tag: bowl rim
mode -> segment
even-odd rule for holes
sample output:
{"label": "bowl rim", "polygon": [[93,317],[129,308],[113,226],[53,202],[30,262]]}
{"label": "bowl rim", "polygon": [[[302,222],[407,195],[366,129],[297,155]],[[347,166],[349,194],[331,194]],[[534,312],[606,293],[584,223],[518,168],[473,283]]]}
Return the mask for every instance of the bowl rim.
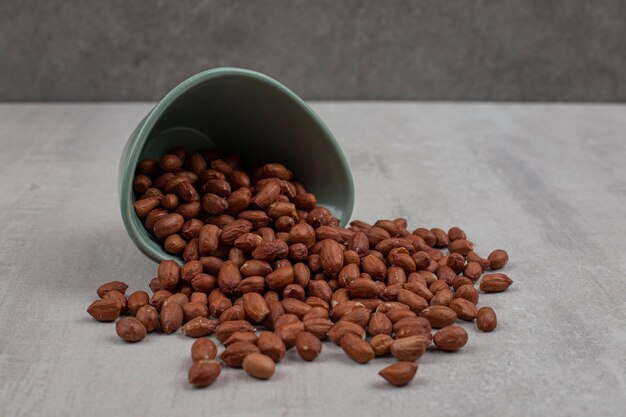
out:
{"label": "bowl rim", "polygon": [[172,259],[182,263],[180,256],[167,253],[158,242],[153,240],[141,222],[136,217],[133,206],[133,181],[134,175],[128,175],[129,171],[134,173],[141,152],[149,135],[159,119],[170,106],[183,94],[193,88],[211,79],[234,76],[255,79],[273,87],[283,93],[310,116],[320,128],[335,150],[339,158],[341,167],[346,176],[348,185],[348,202],[340,220],[341,225],[346,225],[351,216],[354,205],[354,184],[349,165],[341,147],[332,133],[316,113],[298,96],[283,84],[268,76],[259,72],[247,69],[234,67],[221,67],[203,71],[188,78],[177,85],[166,94],[150,111],[131,134],[120,170],[120,207],[125,228],[136,247],[146,256],[156,262],[166,259]]}

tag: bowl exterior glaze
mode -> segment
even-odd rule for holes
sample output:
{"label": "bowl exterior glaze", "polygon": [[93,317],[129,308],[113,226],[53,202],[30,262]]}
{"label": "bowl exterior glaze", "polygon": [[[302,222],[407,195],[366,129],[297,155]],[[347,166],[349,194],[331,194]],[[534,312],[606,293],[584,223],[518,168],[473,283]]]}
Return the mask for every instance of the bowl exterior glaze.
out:
{"label": "bowl exterior glaze", "polygon": [[165,252],[158,241],[147,231],[133,209],[134,200],[133,180],[138,162],[145,158],[158,158],[171,147],[181,145],[191,150],[214,147],[241,154],[245,160],[255,162],[282,162],[289,166],[295,177],[317,196],[319,204],[328,208],[345,225],[351,216],[354,202],[354,188],[349,166],[341,149],[331,132],[302,99],[280,83],[261,73],[239,68],[216,68],[198,74],[184,81],[167,94],[149,113],[134,130],[124,148],[119,167],[119,193],[121,213],[127,233],[140,251],[156,262],[172,259],[182,262],[180,257]]}

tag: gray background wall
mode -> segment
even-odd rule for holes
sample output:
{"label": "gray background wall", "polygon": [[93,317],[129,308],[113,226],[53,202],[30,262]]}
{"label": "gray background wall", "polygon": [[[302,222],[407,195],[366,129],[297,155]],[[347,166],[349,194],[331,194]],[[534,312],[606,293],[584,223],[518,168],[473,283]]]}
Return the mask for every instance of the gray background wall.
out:
{"label": "gray background wall", "polygon": [[0,0],[0,101],[93,100],[155,100],[185,78],[204,69],[219,66],[242,66],[272,75],[308,99],[530,100],[537,101],[626,101],[626,0],[486,0],[286,1],[213,0],[205,1],[91,0]]}

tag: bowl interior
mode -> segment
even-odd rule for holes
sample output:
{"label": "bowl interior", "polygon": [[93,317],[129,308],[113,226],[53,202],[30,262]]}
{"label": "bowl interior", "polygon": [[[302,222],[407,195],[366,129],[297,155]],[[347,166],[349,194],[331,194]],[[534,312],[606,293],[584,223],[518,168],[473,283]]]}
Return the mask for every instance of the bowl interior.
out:
{"label": "bowl interior", "polygon": [[[141,127],[131,139],[121,185],[122,212],[131,238],[144,253],[155,260],[176,258],[165,252],[146,230],[132,210],[133,195],[132,182],[137,162],[146,158],[158,158],[170,148],[181,145],[191,150],[213,147],[240,154],[249,163],[281,162],[288,166],[309,191],[316,194],[319,204],[326,207],[346,225],[353,209],[353,183],[349,168],[342,151],[329,131],[313,111],[290,90],[268,77],[252,71],[237,69],[218,69],[201,73],[178,86],[156,106],[144,121]],[[124,209],[125,200],[131,210]]]}

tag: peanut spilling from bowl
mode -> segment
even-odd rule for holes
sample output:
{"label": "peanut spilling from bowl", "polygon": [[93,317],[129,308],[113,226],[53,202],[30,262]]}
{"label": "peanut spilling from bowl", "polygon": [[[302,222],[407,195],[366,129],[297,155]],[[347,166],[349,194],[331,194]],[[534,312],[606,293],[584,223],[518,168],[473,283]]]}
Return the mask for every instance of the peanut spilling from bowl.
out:
{"label": "peanut spilling from bowl", "polygon": [[[281,162],[247,166],[238,155],[226,155],[216,150],[189,151],[180,147],[169,150],[160,160],[141,160],[134,181],[136,214],[165,251],[183,261],[162,260],[148,286],[153,294],[138,289],[126,298],[127,285],[119,280],[106,283],[97,288],[98,298],[86,310],[98,321],[116,321],[116,332],[126,342],[140,342],[151,332],[182,333],[195,340],[191,347],[192,362],[187,381],[200,388],[212,385],[220,375],[222,365],[241,368],[255,379],[268,380],[274,375],[276,364],[284,360],[286,350],[295,347],[302,360],[313,361],[319,357],[325,340],[339,345],[354,362],[365,364],[381,356],[393,356],[399,361],[379,371],[380,376],[396,387],[408,384],[417,373],[417,362],[433,346],[448,353],[462,349],[470,339],[464,326],[475,320],[478,329],[488,333],[496,328],[496,313],[489,307],[479,305],[479,289],[484,293],[505,292],[514,282],[505,274],[484,272],[505,267],[510,257],[500,248],[483,258],[475,251],[476,247],[461,228],[410,228],[405,218],[383,219],[370,223],[356,219],[344,228],[330,210],[318,204],[317,198]],[[220,353],[212,337],[225,346]]]}

